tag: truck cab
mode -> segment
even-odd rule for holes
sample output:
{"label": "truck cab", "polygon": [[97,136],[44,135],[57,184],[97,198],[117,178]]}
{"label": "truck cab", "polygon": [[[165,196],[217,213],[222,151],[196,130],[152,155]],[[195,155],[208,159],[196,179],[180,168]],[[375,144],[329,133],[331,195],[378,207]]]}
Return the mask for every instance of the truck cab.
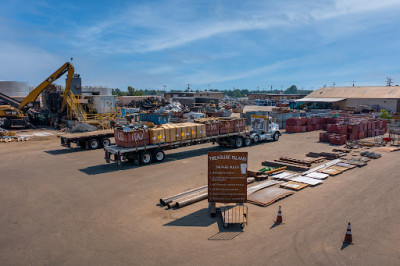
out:
{"label": "truck cab", "polygon": [[279,125],[273,121],[273,119],[267,115],[268,116],[258,115],[251,115],[251,126],[252,130],[250,135],[253,142],[256,143],[263,140],[270,140],[277,141],[281,135],[281,133],[279,129]]}

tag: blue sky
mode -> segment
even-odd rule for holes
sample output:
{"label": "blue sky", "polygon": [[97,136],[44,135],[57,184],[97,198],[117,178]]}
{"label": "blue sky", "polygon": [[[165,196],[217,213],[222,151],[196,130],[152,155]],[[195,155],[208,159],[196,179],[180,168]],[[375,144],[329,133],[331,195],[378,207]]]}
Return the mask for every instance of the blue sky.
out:
{"label": "blue sky", "polygon": [[[189,83],[193,89],[230,89],[234,88],[255,90],[268,88],[272,84],[274,88],[286,88],[293,84],[299,88],[316,89],[324,85],[349,86],[354,79],[356,85],[385,85],[386,77],[392,77],[395,84],[400,84],[400,15],[400,0],[366,1],[362,0],[254,1],[194,1],[163,0],[157,1],[35,1],[3,0],[0,9],[0,80],[10,80],[27,81],[32,87],[37,85],[72,56],[76,73],[81,74],[83,85],[104,86],[126,90],[128,85],[143,89],[161,89],[165,84],[167,89],[185,89]],[[64,84],[64,77],[56,83]]]}

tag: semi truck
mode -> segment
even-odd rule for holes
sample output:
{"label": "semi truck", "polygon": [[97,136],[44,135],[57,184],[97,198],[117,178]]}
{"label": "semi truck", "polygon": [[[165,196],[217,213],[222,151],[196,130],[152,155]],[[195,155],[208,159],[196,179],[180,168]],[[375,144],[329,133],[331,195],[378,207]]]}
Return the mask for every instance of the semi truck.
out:
{"label": "semi truck", "polygon": [[[237,132],[229,132],[222,134],[218,133],[214,135],[198,138],[146,145],[140,145],[133,147],[124,147],[116,145],[112,145],[104,147],[105,155],[105,160],[107,163],[114,162],[119,166],[125,161],[134,162],[138,160],[139,164],[146,165],[155,162],[162,162],[165,158],[165,151],[182,147],[207,143],[219,144],[220,146],[236,148],[240,148],[244,146],[249,146],[267,140],[278,141],[281,134],[278,124],[272,121],[272,119],[267,116],[251,116],[251,127],[245,127],[245,129]],[[137,139],[143,139],[143,132],[138,131],[131,137]],[[116,140],[120,137],[116,131],[115,136]]]}

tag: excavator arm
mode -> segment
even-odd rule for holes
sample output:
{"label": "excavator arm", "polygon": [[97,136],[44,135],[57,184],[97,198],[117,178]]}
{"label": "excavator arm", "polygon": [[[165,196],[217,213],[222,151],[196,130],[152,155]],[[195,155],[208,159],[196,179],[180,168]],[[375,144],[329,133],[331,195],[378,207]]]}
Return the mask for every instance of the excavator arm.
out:
{"label": "excavator arm", "polygon": [[57,70],[51,75],[32,91],[29,94],[21,103],[18,107],[18,108],[22,110],[26,105],[35,101],[42,91],[56,80],[61,77],[64,73],[68,72],[67,76],[65,89],[64,92],[63,100],[60,112],[64,110],[66,104],[74,72],[74,68],[71,63],[67,62]]}

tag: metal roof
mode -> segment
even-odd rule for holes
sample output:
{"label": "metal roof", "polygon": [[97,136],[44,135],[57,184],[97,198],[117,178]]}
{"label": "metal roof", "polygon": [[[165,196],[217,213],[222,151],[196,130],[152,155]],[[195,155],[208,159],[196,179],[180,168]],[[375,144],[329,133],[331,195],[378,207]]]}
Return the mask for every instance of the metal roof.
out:
{"label": "metal roof", "polygon": [[297,102],[326,102],[328,103],[337,102],[347,99],[345,98],[312,98],[307,97],[303,98],[295,100]]}
{"label": "metal roof", "polygon": [[386,99],[394,98],[400,99],[400,86],[366,86],[364,87],[324,87],[317,90],[313,92],[306,96],[306,98],[366,98],[373,99],[377,98]]}

